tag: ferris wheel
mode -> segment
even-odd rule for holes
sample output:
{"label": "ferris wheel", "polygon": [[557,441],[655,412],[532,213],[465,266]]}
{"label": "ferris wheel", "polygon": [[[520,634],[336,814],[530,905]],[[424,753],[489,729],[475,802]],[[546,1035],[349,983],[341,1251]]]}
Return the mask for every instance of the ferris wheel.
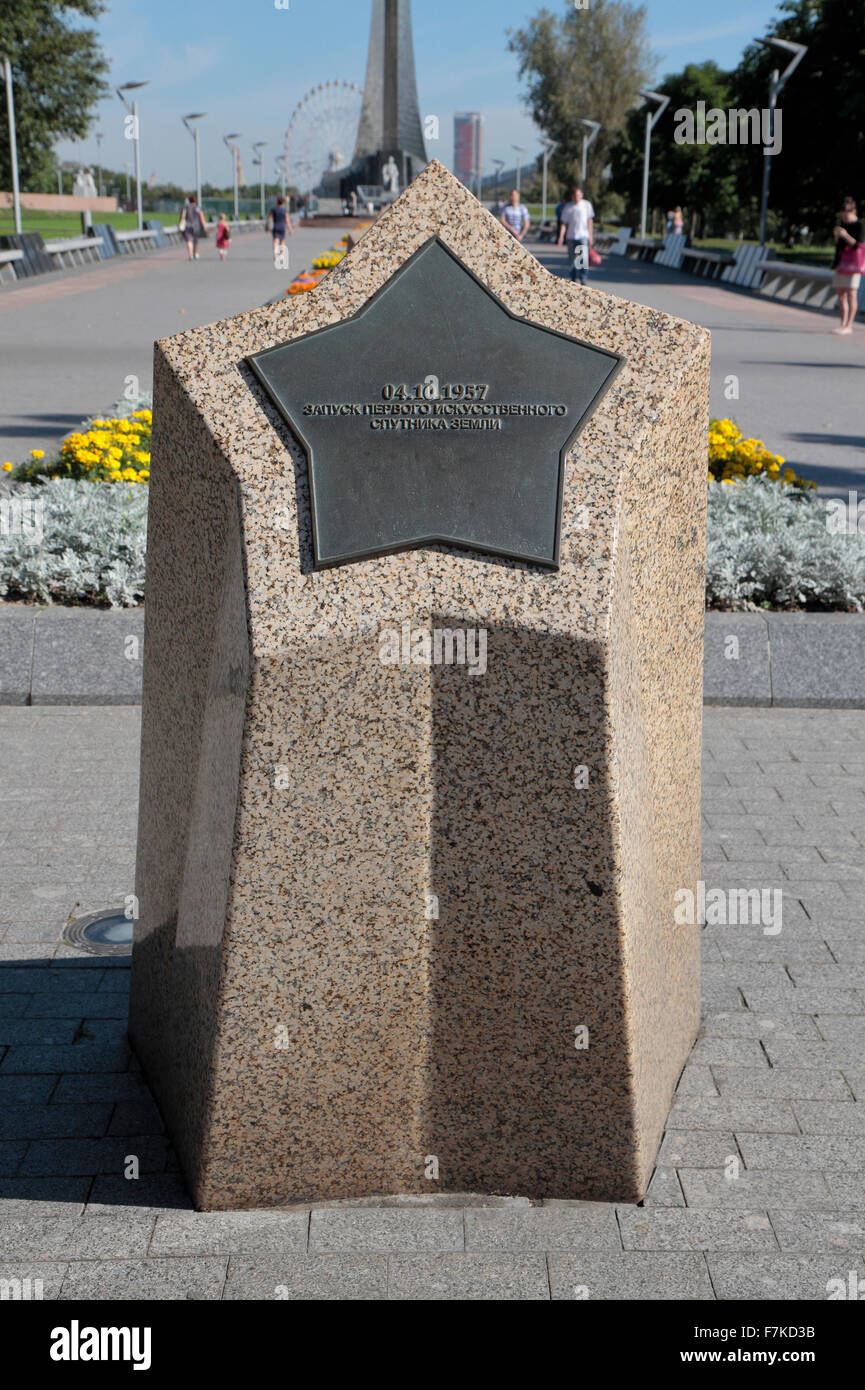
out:
{"label": "ferris wheel", "polygon": [[352,161],[364,90],[349,81],[330,80],[319,84],[307,93],[294,109],[286,132],[284,148],[286,178],[303,194],[309,193],[318,185],[324,175],[344,168]]}

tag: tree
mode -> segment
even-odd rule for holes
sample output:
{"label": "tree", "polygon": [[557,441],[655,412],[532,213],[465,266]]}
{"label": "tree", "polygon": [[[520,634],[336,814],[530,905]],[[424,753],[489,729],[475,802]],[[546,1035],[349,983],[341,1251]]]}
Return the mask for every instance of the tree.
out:
{"label": "tree", "polygon": [[[861,78],[865,53],[865,6],[861,0],[781,0],[781,18],[769,25],[768,33],[808,45],[808,51],[778,99],[783,118],[781,150],[771,158],[770,210],[782,235],[807,222],[820,239],[829,239],[842,196],[852,194],[863,208],[865,150],[865,87]],[[780,51],[749,45],[733,77],[740,106],[766,107],[770,70],[786,66],[787,59]],[[758,205],[762,172],[762,152],[754,148],[749,161],[740,163],[740,195]]]}
{"label": "tree", "polygon": [[[682,73],[666,75],[657,89],[670,97],[670,104],[653,131],[650,170],[650,206],[668,209],[680,205],[688,212],[693,233],[738,232],[742,214],[739,204],[737,150],[719,145],[678,143],[674,140],[677,110],[695,110],[698,101],[704,101],[707,108],[729,109],[733,102],[732,74],[722,71],[714,61],[687,65]],[[629,219],[636,226],[641,205],[646,110],[632,110],[612,154],[613,185],[625,198]]]}
{"label": "tree", "polygon": [[[95,20],[106,8],[101,0],[11,0],[0,8],[0,52],[9,56],[13,76],[20,185],[24,191],[50,191],[56,184],[53,145],[58,139],[81,139],[87,134],[94,106],[108,88],[104,78],[109,66],[101,53],[95,30],[68,22],[80,16]],[[4,91],[0,113],[0,189],[9,190],[12,183],[8,124]]]}
{"label": "tree", "polygon": [[585,131],[581,117],[601,122],[601,129],[589,151],[587,165],[587,192],[597,200],[605,184],[603,173],[619,129],[623,127],[627,110],[638,100],[638,91],[649,81],[653,68],[646,28],[646,10],[622,0],[594,0],[586,10],[569,5],[560,19],[544,8],[521,29],[508,31],[509,49],[519,56],[519,76],[527,81],[526,105],[533,119],[546,136],[559,142],[549,164],[560,184],[571,188],[580,179],[582,144]]}

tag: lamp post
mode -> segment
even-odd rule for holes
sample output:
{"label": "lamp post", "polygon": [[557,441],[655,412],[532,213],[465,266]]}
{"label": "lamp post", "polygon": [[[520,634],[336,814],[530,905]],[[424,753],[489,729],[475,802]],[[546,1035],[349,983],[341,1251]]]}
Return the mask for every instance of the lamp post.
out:
{"label": "lamp post", "polygon": [[266,146],[267,141],[258,141],[253,143],[253,148],[258,152],[257,161],[260,167],[260,213],[263,221],[265,217],[265,201],[264,168],[263,157],[261,153],[262,149]]}
{"label": "lamp post", "polygon": [[101,160],[101,145],[104,135],[102,131],[96,131],[95,136],[97,144],[97,163],[98,185],[98,192],[100,197],[104,197],[103,176],[103,172]]}
{"label": "lamp post", "polygon": [[648,111],[646,117],[646,123],[641,214],[641,237],[646,238],[651,134],[654,127],[669,104],[670,98],[663,94],[648,90],[638,93],[645,100],[657,103],[655,111]]}
{"label": "lamp post", "polygon": [[286,200],[286,157],[283,153],[275,158],[275,162],[281,182],[281,188],[283,199]]}
{"label": "lamp post", "polygon": [[543,153],[542,178],[542,210],[541,219],[542,223],[546,222],[547,216],[547,188],[548,162],[549,158],[558,146],[558,142],[551,139],[544,140]]}
{"label": "lamp post", "polygon": [[495,177],[494,192],[496,212],[497,216],[500,208],[499,189],[501,172],[506,161],[499,159],[494,159],[490,161],[494,165]]}
{"label": "lamp post", "polygon": [[581,178],[581,182],[584,194],[587,174],[587,151],[596,138],[601,127],[601,123],[589,119],[581,118],[581,122],[587,129],[582,141]]}
{"label": "lamp post", "polygon": [[232,142],[240,138],[240,133],[230,133],[222,138],[226,146],[232,154],[233,170],[234,214],[234,220],[239,221],[239,204],[237,147]]}
{"label": "lamp post", "polygon": [[127,134],[130,126],[126,125],[127,138],[134,139],[134,156],[136,187],[137,211],[138,231],[143,230],[142,194],[140,168],[140,148],[137,100],[133,99],[131,104],[123,94],[129,91],[136,90],[147,85],[147,81],[126,83],[116,88],[117,94],[132,119],[132,135]]}
{"label": "lamp post", "polygon": [[525,152],[525,148],[514,144],[510,147],[517,153],[516,176],[516,189],[519,195],[521,183],[521,157]]}
{"label": "lamp post", "polygon": [[[769,84],[770,146],[774,146],[774,125],[778,94],[807,51],[808,46],[773,36],[767,39],[757,39],[756,43],[768,48],[775,47],[793,56],[782,74],[776,68],[771,72]],[[761,198],[760,225],[759,239],[760,245],[765,245],[767,234],[768,199],[771,161],[772,156],[764,147],[764,161]]]}
{"label": "lamp post", "polygon": [[199,132],[198,127],[190,124],[203,118],[208,113],[191,113],[180,118],[192,137],[194,142],[195,172],[195,184],[197,204],[201,208],[202,197],[201,188]]}
{"label": "lamp post", "polygon": [[16,136],[13,86],[11,64],[8,55],[2,54],[3,73],[5,85],[9,134],[10,156],[13,190],[14,217],[16,234],[22,235],[22,223]]}

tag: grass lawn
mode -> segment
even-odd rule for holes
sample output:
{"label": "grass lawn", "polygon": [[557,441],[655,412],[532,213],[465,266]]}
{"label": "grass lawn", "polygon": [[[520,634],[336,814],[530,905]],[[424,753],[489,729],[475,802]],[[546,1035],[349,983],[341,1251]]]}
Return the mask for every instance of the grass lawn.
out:
{"label": "grass lawn", "polygon": [[[29,210],[22,207],[22,223],[24,232],[39,232],[45,240],[82,235],[82,229],[80,213],[57,213]],[[110,213],[94,212],[93,224],[112,223],[117,230],[130,230],[137,227],[137,213]],[[14,234],[15,229],[13,208],[0,210],[0,235]]]}
{"label": "grass lawn", "polygon": [[[834,255],[834,244],[821,246],[797,244],[790,248],[773,245],[773,255],[776,259],[823,266],[831,266]],[[740,242],[721,238],[699,238],[694,240],[694,245],[703,249],[725,252],[732,256]],[[750,241],[746,239],[742,244],[757,244],[756,240]]]}

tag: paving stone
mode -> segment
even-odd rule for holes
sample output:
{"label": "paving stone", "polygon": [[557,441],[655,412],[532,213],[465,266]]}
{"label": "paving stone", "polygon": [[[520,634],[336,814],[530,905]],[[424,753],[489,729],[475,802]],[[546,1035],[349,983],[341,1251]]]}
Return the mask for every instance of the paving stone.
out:
{"label": "paving stone", "polygon": [[140,1173],[164,1171],[168,1148],[167,1140],[160,1137],[136,1137],[126,1140],[115,1138],[64,1140],[42,1140],[30,1142],[18,1172],[22,1176],[43,1176],[110,1173],[123,1174],[129,1154],[138,1157]]}
{"label": "paving stone", "polygon": [[124,994],[106,992],[100,993],[86,991],[79,995],[73,1003],[72,995],[35,992],[26,1001],[22,1011],[26,1017],[51,1018],[64,1018],[73,1017],[93,1019],[98,1017],[128,1019],[128,1000]]}
{"label": "paving stone", "polygon": [[692,1052],[692,1057],[695,1062],[709,1064],[714,1070],[717,1064],[730,1063],[742,1069],[755,1069],[759,1071],[768,1071],[769,1067],[768,1059],[758,1040],[711,1037],[701,1037],[696,1043]]}
{"label": "paving stone", "polygon": [[45,1046],[72,1044],[78,1025],[78,1020],[52,1020],[47,1028],[43,1020],[20,1018],[0,1020],[0,1045],[38,1044]]}
{"label": "paving stone", "polygon": [[65,1263],[34,1261],[9,1262],[4,1259],[0,1264],[0,1301],[50,1301],[58,1298],[67,1267]]}
{"label": "paving stone", "polygon": [[108,1261],[92,1261],[70,1264],[61,1291],[61,1299],[91,1302],[95,1300],[165,1300],[169,1299],[207,1301],[220,1299],[226,1275],[227,1258],[193,1259],[170,1258]]}
{"label": "paving stone", "polygon": [[0,1064],[0,1074],[7,1075],[15,1073],[101,1072],[124,1071],[128,1065],[130,1054],[128,1046],[115,1044],[106,1046],[94,1041],[65,1046],[40,1047],[29,1045],[11,1046]]}
{"label": "paving stone", "polygon": [[[81,1215],[91,1184],[91,1177],[82,1175],[68,1177],[0,1177],[0,1198],[3,1202],[2,1221],[17,1210],[37,1215],[45,1207],[47,1215]],[[53,1210],[57,1207],[65,1207],[67,1211]]]}
{"label": "paving stone", "polygon": [[41,611],[36,622],[31,689],[31,705],[77,705],[92,706],[140,703],[143,660],[129,660],[124,656],[126,636],[136,635],[143,650],[143,608],[104,612],[52,607]]}
{"label": "paving stone", "polygon": [[316,1210],[312,1212],[309,1230],[309,1253],[333,1253],[340,1252],[385,1253],[405,1251],[462,1251],[464,1247],[463,1215],[461,1211],[434,1209],[404,1210],[394,1208],[375,1210],[341,1209]]}
{"label": "paving stone", "polygon": [[38,1075],[22,1075],[0,1076],[0,1106],[36,1104],[47,1102],[57,1084],[58,1076],[50,1074],[40,1074]]}
{"label": "paving stone", "polygon": [[650,1209],[617,1208],[624,1250],[672,1250],[676,1249],[753,1251],[778,1248],[768,1216],[763,1212],[713,1211],[702,1209],[673,1210],[656,1208]]}
{"label": "paving stone", "polygon": [[716,1100],[709,1098],[701,1100],[675,1100],[667,1120],[668,1129],[677,1132],[691,1130],[721,1130],[743,1133],[799,1134],[799,1128],[789,1103],[772,1101],[743,1101],[720,1097]]}
{"label": "paving stone", "polygon": [[743,1009],[709,1013],[701,1023],[701,1036],[756,1038],[765,1041],[780,1037],[790,1037],[795,1039],[812,1040],[818,1044],[822,1039],[822,1035],[813,1019],[807,1014],[777,1014],[773,1016]]}
{"label": "paving stone", "polygon": [[822,1174],[812,1171],[774,1169],[766,1171],[741,1168],[737,1177],[728,1177],[721,1168],[680,1167],[679,1175],[688,1208],[708,1207],[745,1209],[751,1211],[766,1210],[771,1204],[812,1209],[836,1206],[836,1200]]}
{"label": "paving stone", "polygon": [[865,1105],[857,1104],[851,1097],[845,1101],[821,1101],[799,1100],[794,1101],[793,1108],[803,1133],[807,1135],[831,1134],[850,1135],[865,1135]]}
{"label": "paving stone", "polygon": [[[824,1098],[850,1101],[852,1097],[839,1070],[821,1068],[816,1065],[811,1069],[779,1067],[761,1073],[752,1068],[716,1067],[714,1071],[722,1099],[735,1101],[764,1098],[780,1101],[790,1100],[806,1102]],[[798,1107],[794,1103],[793,1111],[798,1117]]]}
{"label": "paving stone", "polygon": [[821,1038],[815,1042],[782,1036],[777,1038],[767,1037],[763,1043],[773,1067],[812,1070],[819,1072],[833,1072],[840,1068],[844,1074],[862,1060],[862,1047],[856,1043],[828,1042]]}
{"label": "paving stone", "polygon": [[473,1302],[491,1300],[549,1300],[550,1294],[546,1260],[542,1254],[441,1254],[432,1255],[391,1254],[388,1261],[389,1297],[396,1300],[469,1300]]}
{"label": "paving stone", "polygon": [[154,1225],[154,1217],[123,1214],[119,1216],[85,1216],[78,1218],[54,1217],[18,1217],[5,1221],[2,1238],[3,1257],[13,1259],[122,1259],[145,1255]]}
{"label": "paving stone", "polygon": [[286,1255],[279,1259],[257,1259],[253,1261],[236,1255],[231,1257],[223,1298],[227,1301],[250,1300],[316,1300],[339,1301],[386,1299],[388,1287],[387,1256],[337,1255]]}
{"label": "paving stone", "polygon": [[119,1208],[157,1215],[162,1211],[192,1211],[192,1199],[181,1178],[175,1171],[162,1173],[144,1174],[132,1181],[116,1174],[100,1174],[93,1179],[87,1203],[87,1214],[114,1214]]}
{"label": "paving stone", "polygon": [[773,1134],[738,1133],[737,1137],[748,1169],[786,1168],[815,1169],[819,1170],[842,1169],[858,1170],[865,1167],[865,1138],[830,1136],[788,1136]]}
{"label": "paving stone", "polygon": [[548,1260],[553,1300],[630,1300],[642,1302],[648,1300],[714,1300],[714,1293],[702,1253],[635,1253],[613,1254],[590,1252],[584,1254],[550,1253]]}
{"label": "paving stone", "polygon": [[29,703],[36,611],[35,607],[4,604],[0,608],[0,704],[25,706]]}
{"label": "paving stone", "polygon": [[569,1207],[535,1207],[520,1211],[493,1209],[469,1209],[465,1213],[465,1250],[513,1252],[529,1250],[622,1249],[613,1205],[582,1204]]}
{"label": "paving stone", "polygon": [[29,1002],[32,996],[23,993],[19,994],[0,994],[0,1018],[6,1019],[22,1017],[25,1013]]}
{"label": "paving stone", "polygon": [[691,1130],[667,1132],[664,1137],[657,1161],[677,1168],[723,1168],[731,1156],[739,1157],[739,1151],[732,1132]]}
{"label": "paving stone", "polygon": [[[706,1258],[717,1298],[721,1300],[773,1300],[820,1301],[830,1298],[826,1286],[832,1287],[830,1281],[840,1279],[846,1282],[851,1265],[848,1256],[839,1252],[833,1255],[746,1255],[709,1253]],[[865,1269],[865,1261],[859,1256],[859,1270]]]}
{"label": "paving stone", "polygon": [[833,1208],[840,1209],[853,1207],[860,1211],[865,1209],[865,1170],[853,1171],[848,1169],[838,1170],[827,1169],[823,1174],[824,1179],[831,1194]]}
{"label": "paving stone", "polygon": [[[51,1104],[62,1104],[78,1101],[138,1102],[150,1099],[150,1092],[140,1073],[125,1072],[121,1073],[98,1073],[91,1075],[77,1073],[61,1075],[51,1095]],[[2,1078],[0,1078],[0,1096],[2,1096]]]}
{"label": "paving stone", "polygon": [[719,613],[707,611],[705,625],[703,694],[704,704],[727,706],[768,706],[772,703],[768,635],[768,629],[764,616],[756,613]]}
{"label": "paving stone", "polygon": [[13,1142],[5,1141],[0,1143],[0,1177],[12,1176],[16,1174],[28,1146],[26,1142],[17,1141]]}
{"label": "paving stone", "polygon": [[809,987],[793,988],[792,983],[788,990],[765,990],[745,985],[743,991],[748,1007],[758,1013],[784,1012],[814,1014],[832,1013],[863,1017],[865,1023],[865,1004],[862,996],[852,989]]}
{"label": "paving stone", "polygon": [[711,1071],[707,1065],[699,1065],[689,1061],[684,1070],[677,1085],[676,1092],[677,1097],[717,1097],[718,1093]]}
{"label": "paving stone", "polygon": [[164,1133],[164,1126],[158,1109],[151,1096],[147,1093],[135,1100],[122,1100],[117,1103],[107,1132],[112,1135],[154,1135]]}
{"label": "paving stone", "polygon": [[672,1167],[664,1166],[659,1163],[652,1176],[644,1200],[644,1206],[680,1207],[685,1205],[685,1200],[676,1169]]}
{"label": "paving stone", "polygon": [[854,1253],[865,1250],[865,1220],[861,1212],[825,1212],[789,1211],[770,1209],[769,1213],[781,1250],[794,1252],[817,1251],[842,1251]]}
{"label": "paving stone", "polygon": [[857,1045],[865,1049],[865,1017],[859,1017],[851,1015],[844,1015],[828,1011],[819,1015],[818,1026],[826,1041],[847,1045]]}
{"label": "paving stone", "polygon": [[173,1255],[201,1257],[215,1255],[253,1255],[272,1256],[290,1252],[306,1252],[310,1211],[299,1209],[295,1211],[266,1210],[243,1212],[170,1212],[161,1214],[157,1220],[150,1251],[153,1256]]}
{"label": "paving stone", "polygon": [[106,1134],[112,1111],[111,1104],[99,1103],[56,1106],[46,1104],[8,1105],[0,1111],[0,1138],[7,1139],[71,1138],[85,1136],[98,1136]]}

